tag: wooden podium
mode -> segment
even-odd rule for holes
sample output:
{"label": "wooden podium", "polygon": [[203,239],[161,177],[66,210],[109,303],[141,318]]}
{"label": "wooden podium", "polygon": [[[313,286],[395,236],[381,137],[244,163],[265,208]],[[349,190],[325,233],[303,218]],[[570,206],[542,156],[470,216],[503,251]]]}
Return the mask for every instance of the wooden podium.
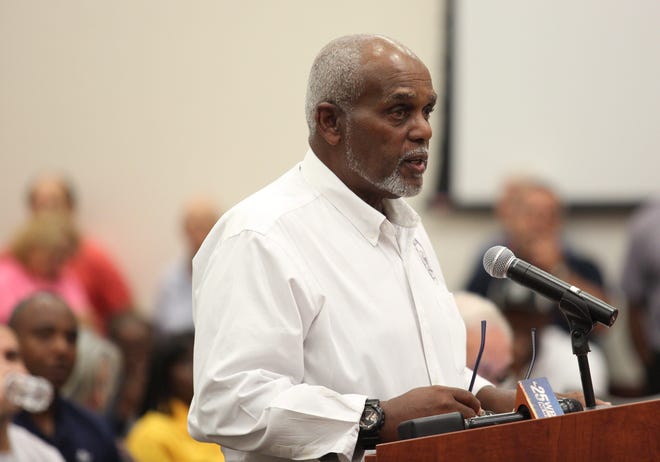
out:
{"label": "wooden podium", "polygon": [[498,462],[522,460],[565,462],[563,461],[660,461],[660,400],[655,400],[584,411],[556,417],[518,422],[406,440],[378,445],[375,454],[366,457],[365,462],[427,462],[458,461]]}

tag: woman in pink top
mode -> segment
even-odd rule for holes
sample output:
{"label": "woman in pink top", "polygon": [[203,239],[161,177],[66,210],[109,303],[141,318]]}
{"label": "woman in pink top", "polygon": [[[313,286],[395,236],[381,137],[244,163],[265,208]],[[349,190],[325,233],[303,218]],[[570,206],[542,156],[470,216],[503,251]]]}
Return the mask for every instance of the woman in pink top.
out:
{"label": "woman in pink top", "polygon": [[65,268],[65,263],[75,250],[78,240],[74,227],[66,216],[54,213],[46,213],[34,216],[20,229],[11,242],[7,253],[0,257],[0,322],[6,323],[14,307],[25,297],[38,290],[52,291],[62,297],[76,314],[85,322],[93,322],[88,301],[81,283],[71,271]]}

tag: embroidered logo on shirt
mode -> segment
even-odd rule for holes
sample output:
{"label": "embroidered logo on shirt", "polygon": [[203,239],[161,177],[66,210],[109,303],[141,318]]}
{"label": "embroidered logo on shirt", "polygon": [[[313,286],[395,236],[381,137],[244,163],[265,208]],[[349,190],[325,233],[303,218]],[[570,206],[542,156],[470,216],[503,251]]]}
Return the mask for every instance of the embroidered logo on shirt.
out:
{"label": "embroidered logo on shirt", "polygon": [[432,279],[436,281],[436,277],[433,270],[430,265],[426,253],[421,244],[417,239],[413,239],[413,244],[424,266]]}
{"label": "embroidered logo on shirt", "polygon": [[78,448],[77,450],[76,448],[76,461],[79,462],[92,462],[94,459],[94,457],[91,452],[90,452],[86,449],[82,448]]}

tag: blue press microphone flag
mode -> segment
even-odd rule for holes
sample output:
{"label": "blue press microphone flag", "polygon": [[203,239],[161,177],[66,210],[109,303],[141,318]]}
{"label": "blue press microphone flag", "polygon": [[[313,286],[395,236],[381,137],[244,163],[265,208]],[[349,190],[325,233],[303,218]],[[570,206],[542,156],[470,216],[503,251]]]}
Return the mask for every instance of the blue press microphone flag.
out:
{"label": "blue press microphone flag", "polygon": [[518,392],[515,406],[524,405],[528,408],[532,418],[543,418],[563,415],[564,413],[546,377],[539,378],[529,379],[518,382]]}

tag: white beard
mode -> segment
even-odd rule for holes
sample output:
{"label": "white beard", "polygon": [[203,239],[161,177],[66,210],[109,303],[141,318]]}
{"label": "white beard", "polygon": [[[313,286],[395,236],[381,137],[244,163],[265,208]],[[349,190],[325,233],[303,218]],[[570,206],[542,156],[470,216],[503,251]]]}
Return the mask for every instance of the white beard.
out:
{"label": "white beard", "polygon": [[346,136],[346,157],[349,169],[370,184],[397,197],[411,197],[420,193],[422,188],[421,184],[417,185],[407,184],[402,177],[400,172],[400,168],[405,159],[413,155],[427,152],[427,148],[417,148],[407,153],[400,159],[395,168],[387,177],[378,179],[369,175],[362,162],[362,157],[354,153],[350,146],[350,127],[347,127]]}

